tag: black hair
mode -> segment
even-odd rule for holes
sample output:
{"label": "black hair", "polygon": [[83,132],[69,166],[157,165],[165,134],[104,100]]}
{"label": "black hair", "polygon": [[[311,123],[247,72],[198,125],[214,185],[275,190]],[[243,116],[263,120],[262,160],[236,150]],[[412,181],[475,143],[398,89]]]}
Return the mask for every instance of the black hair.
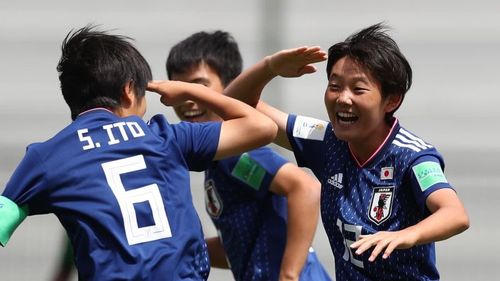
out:
{"label": "black hair", "polygon": [[166,63],[166,68],[169,79],[175,74],[181,74],[186,72],[203,62],[207,64],[218,74],[224,87],[225,87],[241,73],[242,69],[242,58],[237,44],[233,37],[227,32],[218,30],[210,33],[204,31],[196,33],[176,44],[170,51]]}
{"label": "black hair", "polygon": [[387,121],[391,119],[395,111],[399,108],[406,93],[410,89],[412,82],[412,70],[410,65],[400,50],[396,43],[386,32],[388,28],[382,23],[378,23],[349,36],[345,41],[333,45],[329,48],[328,55],[328,60],[326,69],[328,78],[335,63],[342,58],[347,56],[369,70],[371,75],[380,83],[382,97],[385,98],[391,95],[401,95],[401,103],[391,112],[385,117]]}
{"label": "black hair", "polygon": [[132,82],[136,96],[141,97],[145,95],[145,91],[148,81],[152,80],[152,75],[150,67],[144,58],[130,42],[132,38],[120,35],[112,35],[105,31],[98,31],[95,26],[88,25],[75,31],[71,30],[64,39],[62,45],[62,54],[57,66],[62,94],[71,111],[71,117],[74,121],[81,112],[98,107],[104,107],[112,110],[118,108],[121,104],[121,98],[124,86]]}

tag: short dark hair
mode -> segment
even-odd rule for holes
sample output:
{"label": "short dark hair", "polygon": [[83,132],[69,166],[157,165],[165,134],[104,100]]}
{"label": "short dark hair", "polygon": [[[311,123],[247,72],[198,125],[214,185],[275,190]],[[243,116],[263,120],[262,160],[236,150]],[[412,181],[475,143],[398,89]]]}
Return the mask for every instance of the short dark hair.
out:
{"label": "short dark hair", "polygon": [[166,68],[169,79],[176,73],[181,74],[186,72],[203,62],[209,65],[212,69],[216,71],[224,87],[225,87],[241,73],[242,69],[242,58],[237,44],[233,37],[227,32],[218,30],[211,33],[203,31],[195,33],[187,38],[176,44],[170,51],[166,63]]}
{"label": "short dark hair", "polygon": [[[382,23],[378,23],[349,36],[345,41],[333,45],[329,48],[328,55],[328,60],[326,69],[328,78],[335,63],[342,58],[347,56],[368,69],[373,77],[381,84],[381,93],[384,98],[390,95],[401,95],[402,99],[410,88],[412,83],[412,70],[410,65],[400,50],[396,43],[386,32],[388,28]],[[391,112],[386,117],[392,117],[393,113],[399,108],[399,106]]]}
{"label": "short dark hair", "polygon": [[144,96],[148,81],[152,80],[152,75],[150,67],[144,58],[130,42],[132,38],[120,35],[112,35],[105,31],[97,31],[96,26],[89,25],[75,31],[71,30],[64,39],[62,45],[62,54],[57,66],[62,94],[71,111],[71,116],[73,120],[82,112],[97,107],[105,107],[112,110],[118,108],[121,104],[121,96],[123,92],[123,87],[131,81],[138,98]]}

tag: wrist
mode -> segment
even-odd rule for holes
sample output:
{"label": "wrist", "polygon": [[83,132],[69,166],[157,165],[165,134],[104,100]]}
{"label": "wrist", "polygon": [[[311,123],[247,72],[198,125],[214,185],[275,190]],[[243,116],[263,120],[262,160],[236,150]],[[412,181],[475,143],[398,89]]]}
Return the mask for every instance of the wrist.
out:
{"label": "wrist", "polygon": [[266,73],[268,75],[272,78],[278,76],[279,74],[275,70],[273,64],[273,56],[271,55],[267,56],[266,56],[264,60]]}

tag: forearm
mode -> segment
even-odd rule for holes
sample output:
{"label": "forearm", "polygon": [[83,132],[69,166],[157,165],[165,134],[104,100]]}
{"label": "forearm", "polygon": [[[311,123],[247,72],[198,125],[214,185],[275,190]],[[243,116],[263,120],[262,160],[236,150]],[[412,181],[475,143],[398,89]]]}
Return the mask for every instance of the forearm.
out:
{"label": "forearm", "polygon": [[228,120],[250,116],[255,114],[255,109],[247,104],[232,98],[227,97],[216,92],[202,85],[192,83],[187,85],[185,94],[188,95],[183,99],[188,100],[192,100],[208,108],[214,112],[224,120]]}
{"label": "forearm", "polygon": [[311,246],[317,226],[319,211],[319,194],[315,194],[315,192],[311,192],[312,189],[298,189],[288,195],[288,213],[287,236],[287,241],[284,254],[282,261],[280,273],[280,280],[297,280],[303,267],[308,255],[310,246]]}
{"label": "forearm", "polygon": [[270,143],[275,139],[277,132],[277,125],[269,118],[252,107],[242,102],[226,96],[216,93],[204,86],[192,84],[187,90],[188,96],[184,99],[190,99],[213,111],[225,121],[222,123],[218,148],[213,160],[216,160],[239,154]]}
{"label": "forearm", "polygon": [[212,267],[227,269],[229,268],[229,266],[227,262],[225,251],[219,237],[212,237],[206,239],[210,260],[210,263]]}
{"label": "forearm", "polygon": [[226,87],[224,91],[225,95],[235,98],[254,107],[256,106],[260,98],[263,89],[276,75],[270,70],[268,62],[270,57],[267,57],[262,60],[243,72]]}
{"label": "forearm", "polygon": [[469,227],[469,220],[465,208],[454,190],[448,188],[444,188],[433,192],[427,197],[426,204],[432,214],[414,226],[408,228],[409,231],[413,231],[416,236],[416,244],[422,244],[437,241],[444,240],[465,230]]}
{"label": "forearm", "polygon": [[469,226],[468,217],[463,208],[448,206],[439,209],[431,215],[414,226],[408,227],[405,231],[413,232],[416,236],[415,245],[430,243],[431,242],[444,240],[449,238],[466,230]]}

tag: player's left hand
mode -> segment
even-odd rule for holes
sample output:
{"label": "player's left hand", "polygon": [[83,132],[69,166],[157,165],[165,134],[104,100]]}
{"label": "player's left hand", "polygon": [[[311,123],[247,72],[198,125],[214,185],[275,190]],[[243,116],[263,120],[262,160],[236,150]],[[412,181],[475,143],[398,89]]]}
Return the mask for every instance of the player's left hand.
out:
{"label": "player's left hand", "polygon": [[398,231],[384,231],[378,232],[374,234],[368,235],[360,235],[359,240],[349,246],[353,249],[356,249],[355,253],[359,255],[363,253],[369,249],[373,247],[371,254],[368,260],[372,262],[376,259],[379,254],[383,252],[382,258],[386,260],[395,249],[407,249],[414,246],[417,240],[416,233],[417,232],[406,229]]}
{"label": "player's left hand", "polygon": [[305,74],[316,72],[316,67],[312,64],[326,60],[327,57],[327,53],[317,46],[311,47],[304,46],[298,48],[283,50],[265,58],[269,69],[273,74],[285,77],[299,77]]}

